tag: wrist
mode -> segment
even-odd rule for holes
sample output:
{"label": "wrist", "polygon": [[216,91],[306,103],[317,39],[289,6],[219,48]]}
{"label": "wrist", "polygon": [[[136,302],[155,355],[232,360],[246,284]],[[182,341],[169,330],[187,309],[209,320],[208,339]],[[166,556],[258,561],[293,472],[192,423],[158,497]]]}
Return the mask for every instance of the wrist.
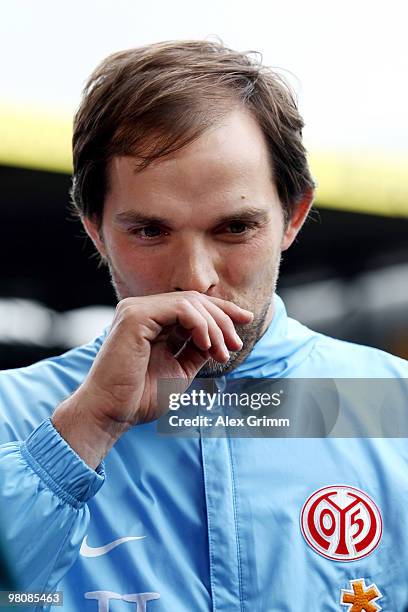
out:
{"label": "wrist", "polygon": [[52,424],[62,437],[71,447],[88,465],[94,469],[99,465],[115,443],[129,428],[128,423],[119,423],[106,417],[97,417],[94,412],[94,401],[91,395],[84,389],[79,388],[73,395],[62,402],[54,412],[51,418]]}

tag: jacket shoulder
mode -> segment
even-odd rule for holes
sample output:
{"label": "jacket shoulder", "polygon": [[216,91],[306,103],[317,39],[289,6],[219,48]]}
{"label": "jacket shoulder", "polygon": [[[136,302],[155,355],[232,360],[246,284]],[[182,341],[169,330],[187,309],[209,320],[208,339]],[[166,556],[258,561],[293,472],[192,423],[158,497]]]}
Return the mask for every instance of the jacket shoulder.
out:
{"label": "jacket shoulder", "polygon": [[45,359],[26,367],[8,370],[0,371],[0,443],[26,438],[43,420],[49,417],[60,402],[74,392],[86,376],[106,335],[105,331],[102,335],[87,344],[70,350],[58,356]]}
{"label": "jacket shoulder", "polygon": [[[315,367],[316,371],[325,371],[324,376],[355,378],[408,378],[408,361],[379,349],[333,338],[316,332],[314,346],[309,358],[309,363]],[[324,374],[313,374],[317,376]]]}

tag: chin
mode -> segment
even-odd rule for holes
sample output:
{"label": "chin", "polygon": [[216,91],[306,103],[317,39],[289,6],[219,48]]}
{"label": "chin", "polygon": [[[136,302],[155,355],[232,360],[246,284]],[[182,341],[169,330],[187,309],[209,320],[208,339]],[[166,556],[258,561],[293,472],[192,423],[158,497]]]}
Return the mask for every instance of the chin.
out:
{"label": "chin", "polygon": [[207,361],[205,365],[197,372],[196,378],[213,378],[220,377],[232,371],[244,360],[245,356],[240,359],[241,355],[237,355],[237,359],[234,359],[235,353],[226,363],[222,363],[218,362],[211,358]]}

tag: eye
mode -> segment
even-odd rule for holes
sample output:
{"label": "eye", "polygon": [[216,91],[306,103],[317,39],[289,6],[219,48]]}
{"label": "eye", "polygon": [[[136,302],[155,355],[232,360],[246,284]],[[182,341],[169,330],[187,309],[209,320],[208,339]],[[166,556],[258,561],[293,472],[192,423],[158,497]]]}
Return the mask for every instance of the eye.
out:
{"label": "eye", "polygon": [[251,240],[261,226],[259,222],[251,220],[252,221],[241,220],[237,219],[224,224],[224,226],[219,229],[217,233],[221,234],[223,240],[239,244],[245,241]]}
{"label": "eye", "polygon": [[144,240],[151,240],[160,237],[163,233],[161,228],[157,225],[150,224],[152,225],[148,225],[141,227],[132,229],[131,232],[132,235],[136,235]]}
{"label": "eye", "polygon": [[228,226],[231,230],[230,234],[231,233],[236,234],[240,234],[246,232],[249,228],[247,224],[243,222],[237,221],[233,221],[235,222],[231,222]]}

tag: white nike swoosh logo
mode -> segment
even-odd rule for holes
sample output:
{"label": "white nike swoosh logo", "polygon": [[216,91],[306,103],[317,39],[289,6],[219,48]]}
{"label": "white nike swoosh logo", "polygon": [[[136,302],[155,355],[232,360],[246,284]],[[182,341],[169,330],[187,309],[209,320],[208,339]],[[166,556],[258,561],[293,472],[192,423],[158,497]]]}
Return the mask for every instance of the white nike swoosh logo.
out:
{"label": "white nike swoosh logo", "polygon": [[82,542],[80,550],[80,554],[85,557],[97,557],[103,555],[107,553],[116,547],[126,542],[144,539],[147,536],[129,536],[120,538],[105,545],[100,547],[92,547],[88,545],[87,540],[88,536],[85,536]]}

